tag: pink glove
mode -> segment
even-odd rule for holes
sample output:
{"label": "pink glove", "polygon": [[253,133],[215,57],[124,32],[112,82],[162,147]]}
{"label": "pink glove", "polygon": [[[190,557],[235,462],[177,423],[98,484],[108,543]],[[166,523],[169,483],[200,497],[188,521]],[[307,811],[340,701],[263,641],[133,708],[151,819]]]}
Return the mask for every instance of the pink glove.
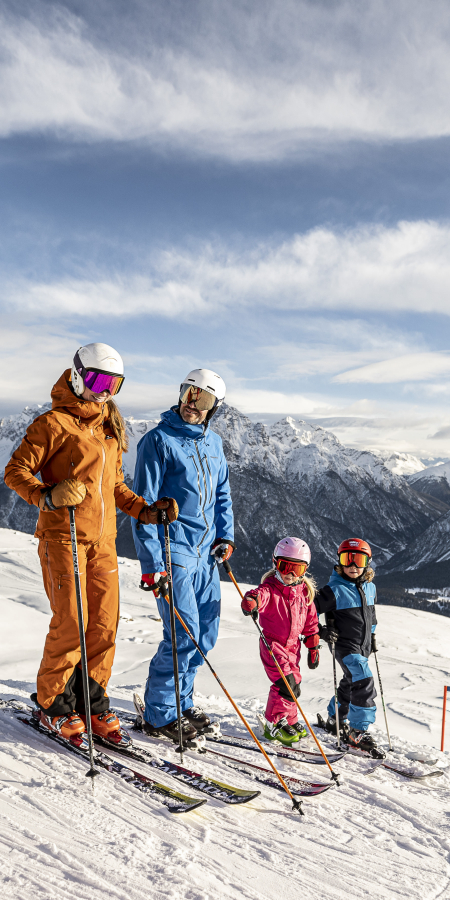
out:
{"label": "pink glove", "polygon": [[241,608],[244,615],[247,616],[251,615],[256,620],[258,616],[259,600],[259,594],[257,589],[253,589],[245,593],[243,600],[241,602]]}

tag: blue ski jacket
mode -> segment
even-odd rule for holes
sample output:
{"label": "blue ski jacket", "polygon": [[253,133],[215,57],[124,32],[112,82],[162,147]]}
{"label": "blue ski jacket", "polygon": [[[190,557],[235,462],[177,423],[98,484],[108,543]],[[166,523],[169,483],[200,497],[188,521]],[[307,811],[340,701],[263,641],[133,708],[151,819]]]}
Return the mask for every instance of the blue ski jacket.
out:
{"label": "blue ski jacket", "polygon": [[[223,450],[221,438],[206,425],[193,425],[183,422],[175,406],[162,414],[160,423],[140,440],[137,451],[134,485],[140,485],[140,494],[150,503],[163,496],[173,497],[179,505],[179,517],[169,528],[171,548],[174,553],[197,558],[208,556],[213,542],[217,538],[233,541],[234,528],[228,469]],[[144,574],[165,570],[163,553],[164,533],[162,526],[145,525],[134,522],[133,535],[137,553]]]}
{"label": "blue ski jacket", "polygon": [[377,622],[375,609],[376,597],[376,588],[372,581],[364,581],[360,583],[345,578],[334,570],[327,585],[317,593],[314,600],[318,616],[323,613],[334,618],[339,637],[336,646],[342,656],[349,654],[360,654],[368,658],[371,651],[371,633],[375,631]]}

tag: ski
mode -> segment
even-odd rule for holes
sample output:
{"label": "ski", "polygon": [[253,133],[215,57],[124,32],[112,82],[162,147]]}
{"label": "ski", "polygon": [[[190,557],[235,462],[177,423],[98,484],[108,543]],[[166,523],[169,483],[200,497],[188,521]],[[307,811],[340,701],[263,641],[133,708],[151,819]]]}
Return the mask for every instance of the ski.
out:
{"label": "ski", "polygon": [[414,780],[421,780],[426,778],[444,775],[443,770],[438,769],[433,771],[422,773],[418,772],[414,769],[410,769],[395,765],[385,761],[379,761],[366,772],[365,775],[372,775],[380,766],[402,776]]}
{"label": "ski", "polygon": [[[278,758],[286,759],[313,764],[326,765],[325,761],[321,755],[313,751],[306,751],[300,748],[294,749],[293,747],[287,748],[275,743],[265,747],[267,753]],[[217,738],[206,735],[207,742],[222,744],[235,747],[246,750],[260,752],[256,744],[249,739],[236,737],[223,734]],[[327,756],[330,763],[336,762],[346,755],[347,750],[338,753],[334,753]]]}
{"label": "ski", "polygon": [[[250,801],[260,794],[259,790],[250,791],[234,787],[230,785],[197,773],[176,763],[156,757],[146,749],[134,746],[130,749],[116,749],[120,754],[137,762],[141,762],[177,779],[195,789],[207,794],[212,798],[233,805],[242,804]],[[94,741],[97,746],[106,744],[103,740],[94,735]]]}
{"label": "ski", "polygon": [[[225,765],[244,773],[261,783],[274,788],[283,792],[284,790],[280,782],[274,779],[271,770],[227,755],[215,750],[208,748],[208,755],[218,756]],[[285,775],[282,776],[293,794],[304,796],[314,796],[323,793],[333,786],[333,783],[312,782]]]}
{"label": "ski", "polygon": [[[133,770],[102,752],[97,752],[95,758],[96,765],[116,775],[143,793],[152,795],[152,798],[166,806],[171,813],[181,813],[192,811],[208,801],[202,798],[194,798],[175,791],[171,788]],[[12,703],[2,701],[0,708],[4,709],[9,708],[16,714],[19,721],[53,742],[69,750],[82,759],[89,762],[89,757],[87,752],[81,749],[59,735],[41,727],[37,719],[25,714],[33,711],[23,703],[24,709],[20,709]]]}

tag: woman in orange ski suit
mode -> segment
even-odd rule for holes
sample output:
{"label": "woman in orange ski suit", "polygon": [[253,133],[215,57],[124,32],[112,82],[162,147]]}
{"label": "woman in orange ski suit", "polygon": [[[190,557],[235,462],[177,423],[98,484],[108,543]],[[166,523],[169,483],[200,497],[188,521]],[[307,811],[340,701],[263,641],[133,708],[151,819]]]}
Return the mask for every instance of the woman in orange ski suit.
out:
{"label": "woman in orange ski suit", "polygon": [[[122,466],[122,450],[127,448],[123,421],[113,400],[91,402],[74,393],[68,368],[52,389],[52,409],[37,417],[29,427],[20,446],[13,454],[5,470],[5,483],[29,503],[41,508],[35,534],[39,539],[39,554],[45,587],[53,614],[37,679],[37,701],[50,728],[56,717],[69,717],[75,711],[84,714],[79,637],[68,506],[76,505],[76,526],[84,612],[91,706],[93,721],[110,709],[106,690],[115,653],[115,640],[119,616],[119,588],[116,549],[116,507],[148,525],[157,521],[156,503],[151,508],[125,484]],[[45,494],[51,487],[55,510],[45,506]],[[159,505],[167,507],[171,503],[158,501]],[[41,474],[42,482],[35,476]]]}

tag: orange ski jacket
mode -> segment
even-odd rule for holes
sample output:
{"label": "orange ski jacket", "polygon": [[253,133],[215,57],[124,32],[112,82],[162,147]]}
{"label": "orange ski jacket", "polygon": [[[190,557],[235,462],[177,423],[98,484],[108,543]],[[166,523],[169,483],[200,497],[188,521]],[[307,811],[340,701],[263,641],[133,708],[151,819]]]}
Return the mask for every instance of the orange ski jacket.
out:
{"label": "orange ski jacket", "polygon": [[[87,491],[85,499],[76,509],[77,540],[83,543],[92,543],[116,534],[116,507],[136,519],[146,503],[143,498],[138,496],[125,484],[122,465],[122,454],[107,417],[107,407],[93,402],[88,402],[75,395],[70,386],[70,370],[67,369],[52,389],[52,409],[37,417],[28,428],[19,448],[15,451],[5,469],[4,480],[8,487],[16,491],[26,502],[38,506],[42,491],[67,478],[76,478],[85,484]],[[69,515],[66,507],[53,511],[40,511],[35,536],[50,541],[70,541]],[[41,474],[42,482],[35,476]]]}

